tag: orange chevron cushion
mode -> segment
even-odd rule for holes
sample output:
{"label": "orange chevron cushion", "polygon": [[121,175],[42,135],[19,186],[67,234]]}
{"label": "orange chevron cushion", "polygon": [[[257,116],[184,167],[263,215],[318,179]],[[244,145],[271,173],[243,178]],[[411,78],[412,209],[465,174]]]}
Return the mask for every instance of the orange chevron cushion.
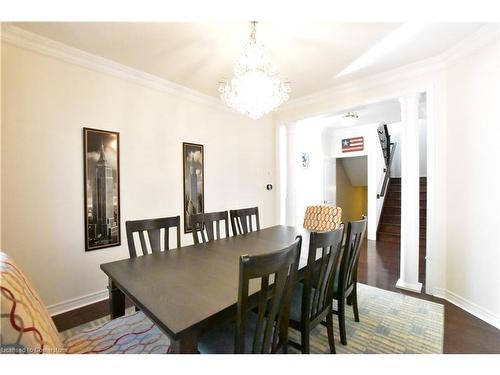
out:
{"label": "orange chevron cushion", "polygon": [[341,221],[342,209],[338,207],[330,205],[317,205],[307,207],[304,219],[304,223],[303,225],[306,229],[319,232],[332,231],[336,229],[340,226]]}
{"label": "orange chevron cushion", "polygon": [[1,304],[1,319],[0,324],[1,340],[0,353],[65,353],[65,348],[61,341],[57,330],[42,300],[25,275],[7,254],[0,252],[0,282]]}

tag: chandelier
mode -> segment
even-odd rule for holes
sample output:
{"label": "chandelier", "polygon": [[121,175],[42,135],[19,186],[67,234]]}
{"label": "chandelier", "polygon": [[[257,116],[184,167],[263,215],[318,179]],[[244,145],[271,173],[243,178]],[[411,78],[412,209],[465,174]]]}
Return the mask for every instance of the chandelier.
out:
{"label": "chandelier", "polygon": [[274,65],[267,55],[263,45],[257,42],[256,37],[256,26],[257,22],[251,22],[250,40],[245,46],[242,54],[236,64],[234,70],[234,78],[229,81],[220,82],[219,90],[221,94],[222,101],[242,114],[247,115],[253,119],[257,119],[266,114],[274,110],[289,98],[290,88],[290,82],[284,82],[277,76],[277,72]]}

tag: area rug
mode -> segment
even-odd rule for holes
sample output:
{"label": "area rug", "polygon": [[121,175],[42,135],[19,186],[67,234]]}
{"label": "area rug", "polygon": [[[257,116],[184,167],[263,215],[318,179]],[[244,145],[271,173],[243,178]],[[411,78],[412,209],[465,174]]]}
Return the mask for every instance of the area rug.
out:
{"label": "area rug", "polygon": [[[443,350],[444,316],[444,305],[377,288],[358,283],[358,303],[360,322],[355,322],[351,306],[346,307],[346,323],[347,345],[341,345],[338,327],[338,319],[334,315],[334,331],[336,351],[340,354],[359,354],[368,353],[391,354],[441,354]],[[318,326],[311,332],[311,353],[329,353],[329,348],[326,327]],[[296,331],[291,329],[289,335],[293,341],[300,343],[300,334]],[[299,352],[292,348],[290,352]]]}
{"label": "area rug", "polygon": [[[442,354],[444,325],[444,305],[369,286],[362,284],[358,284],[358,302],[360,319],[359,323],[354,321],[351,307],[347,306],[346,317],[347,345],[341,345],[340,340],[337,317],[334,317],[335,342],[337,353],[342,354],[382,353],[389,354]],[[311,334],[311,353],[329,353],[329,348],[326,327],[318,326]],[[62,338],[67,339],[84,330],[92,330],[109,321],[108,316],[62,332]],[[290,328],[289,338],[296,342],[300,342],[300,333]],[[126,309],[126,314],[134,313],[134,308]],[[296,349],[290,348],[289,353],[298,353]]]}

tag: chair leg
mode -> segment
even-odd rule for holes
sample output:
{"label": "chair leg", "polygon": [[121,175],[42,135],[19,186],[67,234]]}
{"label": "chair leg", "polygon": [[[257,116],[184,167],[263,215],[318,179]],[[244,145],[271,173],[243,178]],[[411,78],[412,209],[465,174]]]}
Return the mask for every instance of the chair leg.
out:
{"label": "chair leg", "polygon": [[348,297],[347,295],[346,301],[347,305],[351,306],[353,301],[353,298],[351,293]]}
{"label": "chair leg", "polygon": [[360,322],[359,315],[357,297],[357,285],[354,285],[354,288],[352,294],[351,293],[352,299],[352,304],[354,317],[356,322]]}
{"label": "chair leg", "polygon": [[302,327],[301,332],[301,340],[302,354],[310,354],[310,333],[308,329],[304,327]]}
{"label": "chair leg", "polygon": [[345,299],[341,297],[338,301],[338,313],[339,329],[341,338],[341,342],[343,345],[347,345],[346,331],[345,320]]}
{"label": "chair leg", "polygon": [[331,311],[327,314],[326,318],[326,322],[328,338],[330,349],[330,353],[332,354],[336,354],[335,344],[334,339],[333,320],[333,315]]}

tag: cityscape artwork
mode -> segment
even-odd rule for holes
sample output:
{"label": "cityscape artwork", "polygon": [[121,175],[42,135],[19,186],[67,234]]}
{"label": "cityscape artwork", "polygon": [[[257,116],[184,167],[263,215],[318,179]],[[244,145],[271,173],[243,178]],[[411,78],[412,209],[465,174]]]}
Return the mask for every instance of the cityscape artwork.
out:
{"label": "cityscape artwork", "polygon": [[184,232],[187,233],[192,232],[192,225],[190,221],[191,215],[204,212],[204,158],[203,145],[188,143],[183,143],[183,166],[184,188]]}
{"label": "cityscape artwork", "polygon": [[85,250],[88,251],[120,245],[120,208],[119,193],[120,189],[119,180],[119,133],[95,129],[83,128],[84,146],[84,173],[85,207]]}

